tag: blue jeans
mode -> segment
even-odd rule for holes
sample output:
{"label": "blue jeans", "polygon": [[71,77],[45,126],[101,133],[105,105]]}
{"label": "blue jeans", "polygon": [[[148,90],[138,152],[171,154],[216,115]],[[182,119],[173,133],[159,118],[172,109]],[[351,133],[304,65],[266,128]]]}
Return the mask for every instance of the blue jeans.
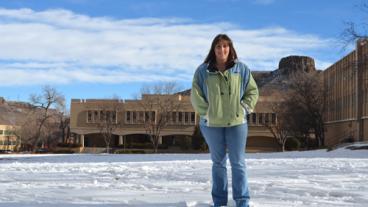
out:
{"label": "blue jeans", "polygon": [[200,125],[200,129],[209,147],[212,163],[212,197],[214,206],[226,206],[228,201],[228,187],[226,163],[226,148],[228,151],[231,167],[232,177],[232,187],[233,197],[237,207],[248,207],[250,198],[249,194],[245,160],[245,149],[248,131],[248,124],[243,124],[231,127],[208,127],[204,125]]}

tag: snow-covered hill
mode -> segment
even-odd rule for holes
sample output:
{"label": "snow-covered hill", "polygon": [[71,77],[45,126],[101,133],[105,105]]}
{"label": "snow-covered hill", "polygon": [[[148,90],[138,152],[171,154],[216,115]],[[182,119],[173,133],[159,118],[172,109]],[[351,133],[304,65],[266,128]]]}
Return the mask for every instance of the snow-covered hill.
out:
{"label": "snow-covered hill", "polygon": [[[0,155],[0,206],[14,207],[27,206],[75,207],[79,206],[94,207],[100,206],[109,207],[139,207],[143,206],[152,207],[187,206],[200,207],[209,206],[211,199],[210,195],[211,187],[210,179],[211,165],[208,154],[107,155],[101,154],[97,155],[79,154],[77,155]],[[249,181],[253,206],[259,207],[276,206],[318,206],[322,207],[337,206],[366,206],[368,202],[368,150],[348,150],[343,148],[328,152],[322,150],[303,152],[270,153],[248,154],[247,159]],[[230,206],[234,205],[229,196]]]}

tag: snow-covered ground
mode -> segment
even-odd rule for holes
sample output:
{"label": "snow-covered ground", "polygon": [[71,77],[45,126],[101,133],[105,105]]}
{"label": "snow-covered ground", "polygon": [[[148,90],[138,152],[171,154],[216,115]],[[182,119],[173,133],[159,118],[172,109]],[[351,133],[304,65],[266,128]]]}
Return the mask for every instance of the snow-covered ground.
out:
{"label": "snow-covered ground", "polygon": [[[87,154],[75,155],[0,155],[0,206],[14,207],[27,206],[75,207],[79,206],[94,207],[100,206],[107,207],[170,207],[202,207],[211,205],[210,193],[211,189],[211,164],[208,154],[107,155],[103,154],[92,155]],[[316,206],[321,207],[344,206],[368,206],[368,150],[353,150],[340,149],[329,152],[323,150],[303,152],[269,153],[247,154],[247,165],[252,205],[256,207],[280,206]],[[229,198],[229,207],[233,205],[230,191]]]}

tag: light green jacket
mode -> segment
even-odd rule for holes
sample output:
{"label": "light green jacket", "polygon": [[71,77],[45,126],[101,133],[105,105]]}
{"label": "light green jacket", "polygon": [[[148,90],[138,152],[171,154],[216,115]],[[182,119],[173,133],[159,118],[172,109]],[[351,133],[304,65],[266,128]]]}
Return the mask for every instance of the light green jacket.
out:
{"label": "light green jacket", "polygon": [[248,67],[244,64],[238,61],[233,66],[222,73],[216,70],[212,70],[208,68],[208,64],[204,63],[198,67],[194,75],[192,84],[191,99],[192,104],[195,110],[200,116],[200,124],[212,127],[228,127],[242,124],[247,122],[246,115],[254,110],[259,95],[257,86]]}

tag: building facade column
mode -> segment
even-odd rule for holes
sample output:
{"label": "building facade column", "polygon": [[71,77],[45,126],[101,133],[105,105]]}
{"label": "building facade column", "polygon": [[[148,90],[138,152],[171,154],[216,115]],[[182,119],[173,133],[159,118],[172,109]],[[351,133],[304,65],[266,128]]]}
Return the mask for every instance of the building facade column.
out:
{"label": "building facade column", "polygon": [[119,135],[118,145],[123,145],[124,144],[124,140],[122,135]]}
{"label": "building facade column", "polygon": [[356,72],[357,78],[357,84],[356,88],[357,102],[357,131],[358,141],[363,141],[364,139],[364,122],[363,118],[364,94],[364,81],[365,83],[364,76],[364,69],[365,71],[364,64],[364,48],[367,43],[367,40],[358,40],[356,44],[356,68],[357,74]]}
{"label": "building facade column", "polygon": [[158,140],[158,144],[162,144],[162,136],[160,136]]}
{"label": "building facade column", "polygon": [[80,143],[82,148],[84,148],[85,147],[84,142],[84,134],[81,134],[79,138],[79,143]]}

